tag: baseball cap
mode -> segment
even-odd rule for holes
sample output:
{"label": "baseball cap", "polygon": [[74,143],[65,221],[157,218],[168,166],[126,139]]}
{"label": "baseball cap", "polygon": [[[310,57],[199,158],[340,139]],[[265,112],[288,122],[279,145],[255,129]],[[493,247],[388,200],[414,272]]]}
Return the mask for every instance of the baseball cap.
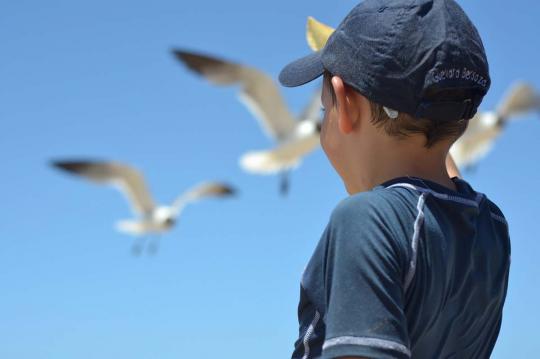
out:
{"label": "baseball cap", "polygon": [[489,67],[482,41],[476,28],[455,0],[366,0],[353,8],[330,37],[323,49],[290,63],[280,72],[279,79],[282,85],[290,87],[300,86],[321,76],[325,71],[341,77],[346,84],[352,87],[372,101],[391,109],[409,114],[416,118],[425,118],[438,121],[446,121],[472,118],[490,86]]}

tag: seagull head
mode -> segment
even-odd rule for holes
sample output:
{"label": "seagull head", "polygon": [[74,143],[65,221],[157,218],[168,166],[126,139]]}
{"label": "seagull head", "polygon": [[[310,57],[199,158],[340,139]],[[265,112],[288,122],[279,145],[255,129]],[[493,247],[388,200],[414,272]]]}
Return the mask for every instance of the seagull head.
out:
{"label": "seagull head", "polygon": [[153,214],[153,220],[163,227],[168,228],[172,227],[175,223],[176,221],[175,214],[171,208],[167,207],[157,207]]}
{"label": "seagull head", "polygon": [[315,133],[320,133],[320,123],[315,121],[309,120],[304,120],[299,122],[296,128],[296,137],[301,138],[303,138],[311,135]]}
{"label": "seagull head", "polygon": [[496,112],[486,112],[481,114],[482,118],[482,121],[486,127],[493,127],[500,126],[504,125],[504,122]]}

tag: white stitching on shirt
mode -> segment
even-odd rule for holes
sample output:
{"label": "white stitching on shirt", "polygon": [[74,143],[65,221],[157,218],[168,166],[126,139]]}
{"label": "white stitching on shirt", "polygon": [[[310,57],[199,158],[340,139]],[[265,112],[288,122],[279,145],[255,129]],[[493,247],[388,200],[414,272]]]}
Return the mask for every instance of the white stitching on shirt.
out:
{"label": "white stitching on shirt", "polygon": [[[482,193],[477,193],[475,201],[459,197],[436,192],[430,189],[415,186],[409,183],[397,183],[385,188],[401,187],[415,190],[422,193],[417,206],[418,214],[414,224],[414,231],[412,243],[412,257],[408,273],[407,274],[405,284],[405,291],[409,287],[414,275],[416,267],[417,253],[418,238],[420,226],[417,227],[417,222],[422,221],[423,223],[424,214],[420,207],[424,205],[424,201],[422,201],[422,205],[420,205],[420,201],[423,195],[430,194],[440,199],[454,201],[465,205],[469,205],[474,207],[478,207],[484,196]],[[504,224],[508,227],[508,223],[504,217],[492,212],[489,212],[492,218]]]}
{"label": "white stitching on shirt", "polygon": [[476,199],[472,200],[455,196],[450,195],[443,193],[436,192],[430,189],[415,186],[411,184],[407,183],[398,183],[385,188],[402,187],[412,189],[418,191],[422,193],[428,193],[439,199],[448,200],[475,207],[479,207],[479,202],[482,200],[483,196],[481,193],[477,194]]}
{"label": "white stitching on shirt", "polygon": [[304,354],[302,358],[303,359],[309,359],[310,351],[309,342],[310,338],[313,333],[318,322],[320,318],[320,314],[317,310],[313,319],[304,336],[303,342],[304,346]]}
{"label": "white stitching on shirt", "polygon": [[326,340],[323,345],[323,351],[331,347],[341,345],[352,345],[367,346],[377,348],[394,350],[404,354],[410,357],[411,353],[409,349],[404,345],[393,341],[375,338],[366,337],[344,336],[340,336],[342,337],[337,337]]}
{"label": "white stitching on shirt", "polygon": [[420,235],[420,230],[422,227],[424,220],[424,216],[423,207],[428,193],[422,193],[418,200],[417,207],[418,213],[414,223],[414,229],[413,236],[411,242],[411,246],[412,254],[410,262],[409,267],[405,280],[405,284],[404,286],[406,292],[414,276],[416,269],[417,255],[418,243]]}

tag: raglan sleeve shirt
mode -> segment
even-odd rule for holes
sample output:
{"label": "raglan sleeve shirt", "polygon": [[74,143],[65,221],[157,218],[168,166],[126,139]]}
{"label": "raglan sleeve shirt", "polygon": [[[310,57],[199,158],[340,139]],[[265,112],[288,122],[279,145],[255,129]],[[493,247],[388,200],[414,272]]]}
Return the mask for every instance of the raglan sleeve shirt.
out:
{"label": "raglan sleeve shirt", "polygon": [[409,262],[406,235],[407,229],[401,224],[398,211],[383,198],[371,193],[367,193],[350,197],[342,202],[334,211],[315,254],[320,260],[312,260],[310,264],[322,266],[313,270],[318,273],[318,284],[323,286],[317,290],[311,288],[303,289],[317,297],[317,292],[324,297],[314,301],[320,308],[324,329],[324,341],[322,347],[322,358],[336,358],[347,356],[373,358],[410,358],[410,353],[406,319],[404,312],[405,295],[403,287]]}

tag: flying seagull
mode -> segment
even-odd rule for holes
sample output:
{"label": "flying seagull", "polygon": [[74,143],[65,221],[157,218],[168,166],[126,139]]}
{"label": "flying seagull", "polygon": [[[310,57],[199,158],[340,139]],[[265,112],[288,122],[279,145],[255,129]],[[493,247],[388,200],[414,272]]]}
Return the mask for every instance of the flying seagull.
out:
{"label": "flying seagull", "polygon": [[[463,135],[455,142],[450,151],[451,156],[457,166],[466,168],[472,166],[479,160],[486,155],[493,146],[495,141],[499,136],[510,119],[528,112],[535,111],[540,111],[540,96],[529,84],[522,82],[517,82],[512,86],[495,111],[478,113],[470,120],[467,128]],[[308,44],[313,51],[319,51],[324,47],[330,35],[333,33],[334,29],[318,21],[309,16],[306,27],[306,36]]]}
{"label": "flying seagull", "polygon": [[292,115],[284,101],[275,82],[266,74],[257,69],[210,56],[183,50],[177,49],[172,51],[177,59],[186,65],[189,69],[202,76],[215,85],[241,85],[240,99],[252,114],[256,117],[265,133],[276,142],[276,146],[269,150],[247,152],[239,159],[240,166],[247,172],[264,175],[278,173],[282,173],[281,193],[286,195],[288,188],[288,171],[295,168],[300,164],[303,157],[318,147],[320,143],[320,87],[315,93],[308,104],[298,118]]}
{"label": "flying seagull", "polygon": [[122,220],[117,223],[117,230],[131,235],[140,236],[150,234],[157,234],[166,232],[174,226],[178,217],[188,204],[207,197],[221,197],[233,195],[235,191],[228,185],[217,182],[209,182],[198,184],[182,194],[170,206],[159,206],[155,204],[147,187],[141,173],[132,167],[122,163],[101,161],[70,160],[66,161],[53,161],[51,165],[66,172],[83,177],[95,183],[112,185],[118,188],[126,197],[136,218],[129,220]]}
{"label": "flying seagull", "polygon": [[516,82],[509,90],[495,111],[479,113],[472,118],[464,134],[455,142],[450,151],[458,166],[467,168],[474,165],[479,160],[486,155],[493,146],[495,141],[501,134],[508,122],[518,116],[533,111],[540,111],[540,97],[529,84],[522,82]]}

